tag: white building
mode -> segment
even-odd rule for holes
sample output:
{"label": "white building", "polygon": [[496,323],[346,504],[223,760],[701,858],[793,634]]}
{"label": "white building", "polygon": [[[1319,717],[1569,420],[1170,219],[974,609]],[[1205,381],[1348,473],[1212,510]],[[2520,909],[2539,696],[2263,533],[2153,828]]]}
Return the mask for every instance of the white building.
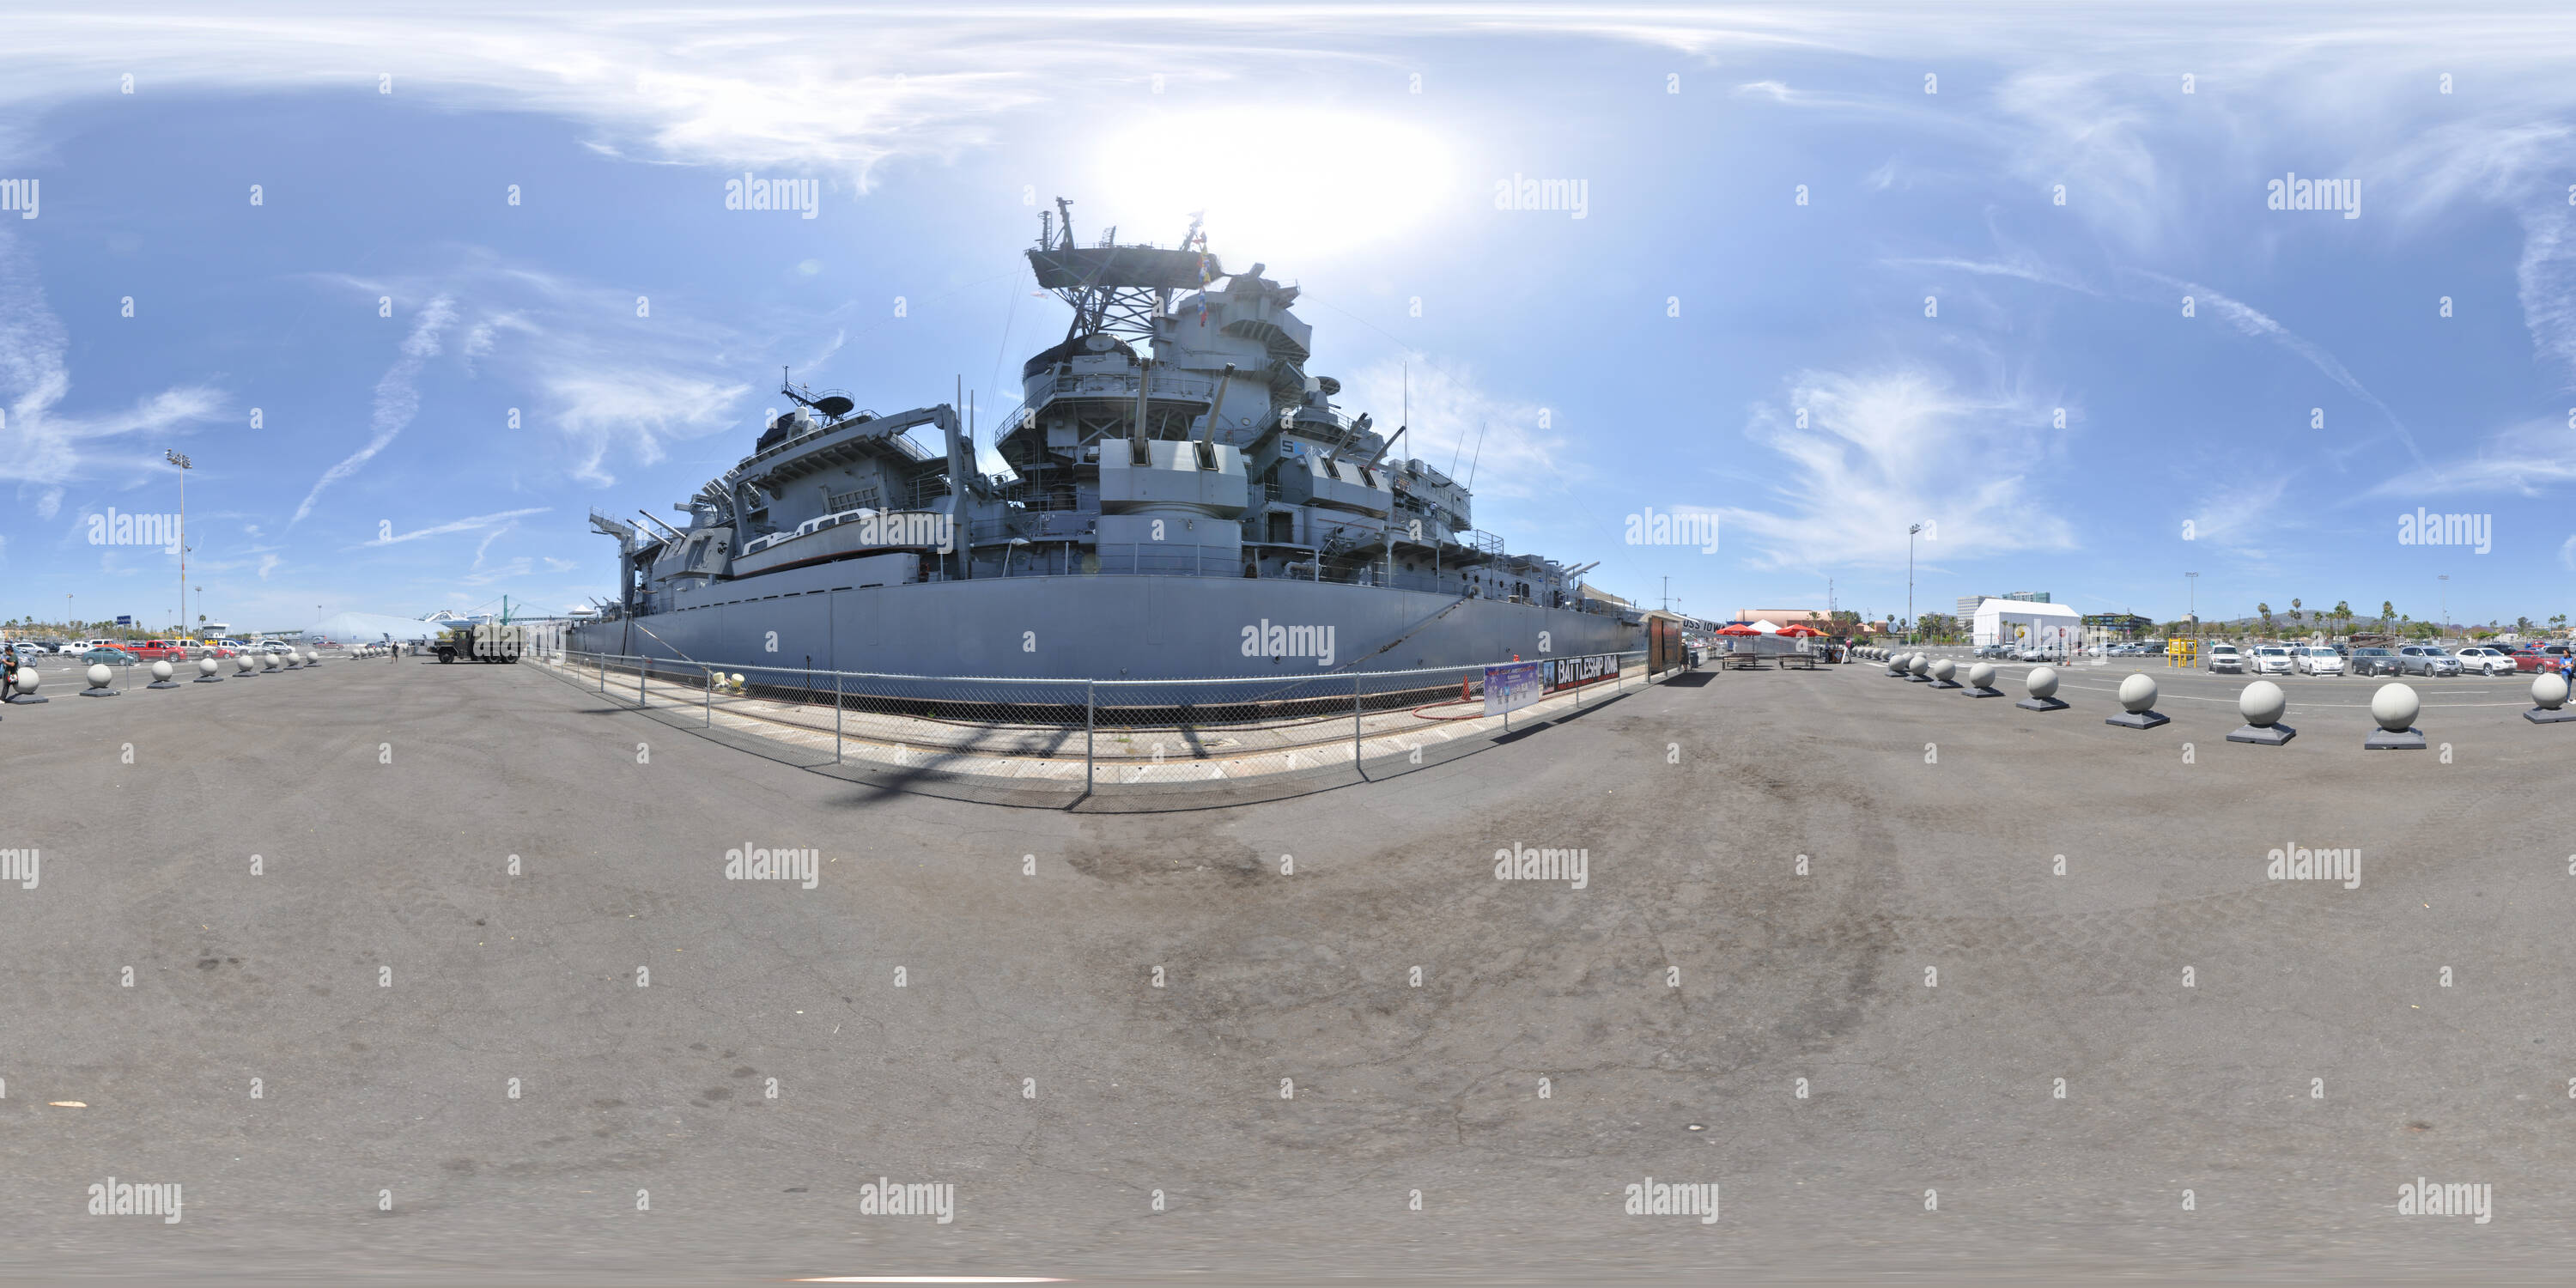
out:
{"label": "white building", "polygon": [[2072,651],[2084,646],[2081,616],[2073,608],[2060,604],[1988,598],[1978,605],[1971,623],[1971,642],[1977,646],[1992,645],[2056,647]]}

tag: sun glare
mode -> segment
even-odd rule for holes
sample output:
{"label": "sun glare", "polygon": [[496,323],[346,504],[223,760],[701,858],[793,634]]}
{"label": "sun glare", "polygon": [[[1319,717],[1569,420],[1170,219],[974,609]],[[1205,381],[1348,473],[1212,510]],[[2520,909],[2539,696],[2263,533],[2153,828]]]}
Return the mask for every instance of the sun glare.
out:
{"label": "sun glare", "polygon": [[1452,150],[1437,134],[1410,123],[1366,114],[1307,108],[1227,106],[1195,111],[1177,108],[1107,137],[1096,157],[1092,201],[1077,206],[1079,236],[1092,241],[1100,224],[1118,223],[1120,240],[1174,244],[1186,229],[1192,212],[1204,211],[1210,247],[1233,269],[1264,259],[1294,276],[1295,265],[1413,232],[1465,199]]}

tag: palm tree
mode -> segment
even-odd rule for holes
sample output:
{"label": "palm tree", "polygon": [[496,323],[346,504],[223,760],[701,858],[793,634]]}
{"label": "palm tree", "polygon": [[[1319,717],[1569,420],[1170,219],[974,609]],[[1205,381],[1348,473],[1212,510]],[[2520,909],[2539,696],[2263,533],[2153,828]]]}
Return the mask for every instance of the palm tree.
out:
{"label": "palm tree", "polygon": [[2271,632],[2273,625],[2273,612],[2267,603],[2258,603],[2257,612],[2263,622],[2267,635]]}
{"label": "palm tree", "polygon": [[2380,612],[2380,620],[2384,632],[2387,628],[2391,620],[2395,615],[2392,602],[2384,600]]}
{"label": "palm tree", "polygon": [[2339,599],[2331,613],[2338,623],[2338,633],[2349,634],[2349,621],[2353,615],[2348,602]]}
{"label": "palm tree", "polygon": [[2291,612],[2290,616],[2293,623],[2298,622],[2301,618],[2302,601],[2295,597],[2291,602]]}

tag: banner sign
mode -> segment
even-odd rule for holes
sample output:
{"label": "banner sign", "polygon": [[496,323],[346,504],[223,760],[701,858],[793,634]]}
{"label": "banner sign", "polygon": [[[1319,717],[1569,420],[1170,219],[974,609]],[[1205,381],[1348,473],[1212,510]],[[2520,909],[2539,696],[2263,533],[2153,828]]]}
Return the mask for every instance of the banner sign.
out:
{"label": "banner sign", "polygon": [[1483,714],[1487,716],[1499,715],[1534,704],[1541,695],[1541,662],[1508,663],[1484,667]]}
{"label": "banner sign", "polygon": [[1553,693],[1601,680],[1619,675],[1619,659],[1617,655],[1590,655],[1541,662],[1543,692]]}

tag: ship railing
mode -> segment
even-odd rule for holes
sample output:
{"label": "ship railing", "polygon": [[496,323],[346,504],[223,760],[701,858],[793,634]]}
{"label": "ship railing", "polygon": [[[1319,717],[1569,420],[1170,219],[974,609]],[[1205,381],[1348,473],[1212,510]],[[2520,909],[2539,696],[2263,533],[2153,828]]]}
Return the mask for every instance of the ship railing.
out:
{"label": "ship railing", "polygon": [[[908,789],[934,781],[982,784],[997,792],[1086,796],[1102,788],[1202,786],[1354,768],[1373,778],[1448,759],[1491,740],[1457,735],[1502,731],[1500,719],[1483,714],[1486,665],[1374,670],[1346,659],[1324,666],[1311,656],[1270,658],[1273,673],[1247,677],[1086,679],[914,675],[659,656],[562,650],[531,655],[530,661],[627,709],[775,759],[849,777],[887,776]],[[1642,650],[1582,659],[1547,659],[1550,689],[1537,705],[1511,717],[1523,726],[1579,715],[1583,708],[1649,681]]]}

